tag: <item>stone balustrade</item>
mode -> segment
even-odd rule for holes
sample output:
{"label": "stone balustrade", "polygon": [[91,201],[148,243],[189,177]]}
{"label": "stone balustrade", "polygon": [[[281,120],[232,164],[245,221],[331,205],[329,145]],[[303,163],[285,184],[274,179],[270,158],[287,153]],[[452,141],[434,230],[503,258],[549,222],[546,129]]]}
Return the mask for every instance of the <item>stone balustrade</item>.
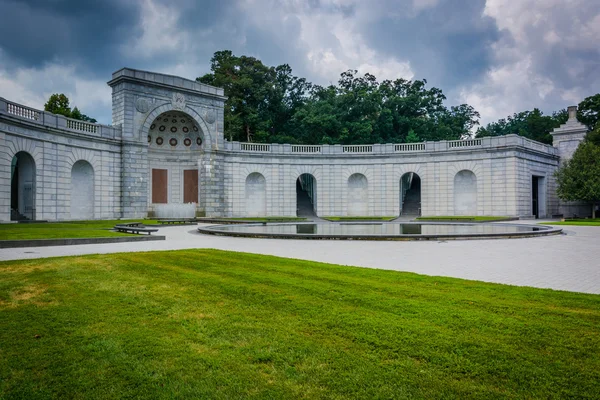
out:
{"label": "stone balustrade", "polygon": [[0,115],[4,114],[14,118],[21,119],[27,122],[46,127],[68,131],[75,133],[110,139],[120,139],[122,136],[120,127],[116,127],[105,125],[86,122],[65,117],[61,115],[53,114],[49,112],[38,110],[28,107],[0,98]]}
{"label": "stone balustrade", "polygon": [[[413,143],[354,145],[305,145],[250,143],[238,142],[225,142],[225,151],[252,153],[291,154],[314,156],[325,155],[351,155],[408,153],[450,151],[461,151],[482,148],[497,148],[509,146],[518,146],[534,151],[552,155],[558,155],[557,148],[513,134],[511,135],[460,140]],[[28,107],[0,98],[0,114],[6,114],[31,123],[42,125],[46,127],[60,129],[86,135],[112,139],[121,139],[121,128],[76,120]]]}
{"label": "stone balustrade", "polygon": [[531,140],[515,134],[503,136],[449,141],[433,141],[417,143],[385,144],[359,145],[303,145],[248,143],[234,141],[230,142],[225,141],[225,151],[252,153],[265,153],[286,155],[291,154],[312,156],[343,155],[350,155],[410,153],[452,151],[466,151],[479,149],[500,148],[510,146],[519,147],[554,156],[558,155],[557,149],[551,146]]}

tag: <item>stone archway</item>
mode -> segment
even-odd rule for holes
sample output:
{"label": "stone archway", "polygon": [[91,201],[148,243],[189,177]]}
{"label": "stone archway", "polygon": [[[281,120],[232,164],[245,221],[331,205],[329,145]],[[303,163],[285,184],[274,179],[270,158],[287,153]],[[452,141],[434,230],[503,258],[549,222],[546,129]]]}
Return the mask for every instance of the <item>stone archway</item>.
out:
{"label": "stone archway", "polygon": [[418,216],[421,215],[421,180],[419,174],[412,172],[406,172],[400,179],[400,215]]}
{"label": "stone archway", "polygon": [[21,151],[16,153],[11,162],[11,220],[34,220],[36,212],[35,206],[36,184],[36,166],[33,157],[25,151]]}
{"label": "stone archway", "polygon": [[308,173],[303,173],[296,179],[296,212],[297,216],[317,216],[317,181],[313,175]]}

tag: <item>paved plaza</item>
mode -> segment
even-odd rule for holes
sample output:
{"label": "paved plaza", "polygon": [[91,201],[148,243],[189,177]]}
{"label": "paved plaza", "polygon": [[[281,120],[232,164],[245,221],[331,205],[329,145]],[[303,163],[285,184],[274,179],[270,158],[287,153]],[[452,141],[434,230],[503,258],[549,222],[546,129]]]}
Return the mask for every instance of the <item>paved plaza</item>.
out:
{"label": "paved plaza", "polygon": [[600,260],[597,255],[600,232],[600,227],[574,226],[564,226],[564,235],[519,239],[432,241],[361,241],[257,239],[204,235],[197,233],[195,226],[160,227],[158,234],[165,235],[167,240],[162,241],[28,248],[0,249],[0,260],[28,259],[59,256],[140,251],[210,248],[262,254],[354,266],[412,272],[434,276],[445,276],[507,284],[600,294]]}

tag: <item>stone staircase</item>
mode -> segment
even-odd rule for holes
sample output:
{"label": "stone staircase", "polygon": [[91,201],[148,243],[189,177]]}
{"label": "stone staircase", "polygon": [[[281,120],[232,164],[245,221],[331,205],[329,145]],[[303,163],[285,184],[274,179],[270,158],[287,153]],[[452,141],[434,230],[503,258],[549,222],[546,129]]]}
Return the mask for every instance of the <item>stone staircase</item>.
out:
{"label": "stone staircase", "polygon": [[31,219],[20,213],[16,210],[11,208],[11,221],[26,221]]}
{"label": "stone staircase", "polygon": [[308,193],[304,190],[297,188],[297,217],[311,217],[316,216]]}
{"label": "stone staircase", "polygon": [[401,215],[404,216],[420,216],[421,200],[421,189],[420,180],[418,179],[413,181],[410,189],[406,193],[405,198],[403,204]]}

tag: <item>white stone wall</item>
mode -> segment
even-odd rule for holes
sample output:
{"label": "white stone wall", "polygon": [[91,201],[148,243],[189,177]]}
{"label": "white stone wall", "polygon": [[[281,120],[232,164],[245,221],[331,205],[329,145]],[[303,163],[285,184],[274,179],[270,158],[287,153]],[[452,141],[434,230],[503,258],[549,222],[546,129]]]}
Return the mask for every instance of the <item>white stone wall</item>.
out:
{"label": "white stone wall", "polygon": [[[116,130],[112,129],[105,132],[78,132],[65,128],[49,128],[39,121],[49,118],[41,113],[36,120],[23,119],[0,113],[0,190],[0,221],[10,221],[11,179],[10,173],[12,157],[20,151],[28,153],[34,160],[36,169],[35,176],[35,220],[72,220],[71,211],[72,189],[72,170],[75,163],[81,160],[88,162],[93,167],[93,196],[94,219],[104,219],[119,218],[121,214],[120,196],[121,192],[121,165],[120,138],[115,138]],[[59,122],[65,118],[49,115]]]}
{"label": "white stone wall", "polygon": [[[392,216],[400,214],[400,179],[406,172],[415,172],[421,179],[421,203],[422,215],[456,215],[456,199],[461,197],[461,193],[455,193],[455,176],[462,171],[468,171],[475,176],[476,182],[469,190],[469,201],[459,207],[459,214],[513,216],[531,217],[531,179],[534,175],[544,177],[543,208],[543,216],[556,214],[557,202],[554,193],[554,181],[553,174],[558,164],[558,158],[546,152],[539,152],[519,146],[493,149],[472,149],[413,154],[403,154],[384,156],[354,156],[258,154],[233,152],[226,154],[224,164],[226,185],[225,190],[226,216],[242,217],[247,215],[246,192],[246,178],[253,173],[258,173],[265,177],[266,187],[266,216],[296,216],[296,180],[303,173],[311,173],[316,179],[316,213],[321,216],[344,216],[349,215]],[[349,178],[355,174],[365,175],[368,186],[367,194],[358,196],[349,184]],[[357,208],[359,196],[361,203],[369,204],[367,208]]]}

